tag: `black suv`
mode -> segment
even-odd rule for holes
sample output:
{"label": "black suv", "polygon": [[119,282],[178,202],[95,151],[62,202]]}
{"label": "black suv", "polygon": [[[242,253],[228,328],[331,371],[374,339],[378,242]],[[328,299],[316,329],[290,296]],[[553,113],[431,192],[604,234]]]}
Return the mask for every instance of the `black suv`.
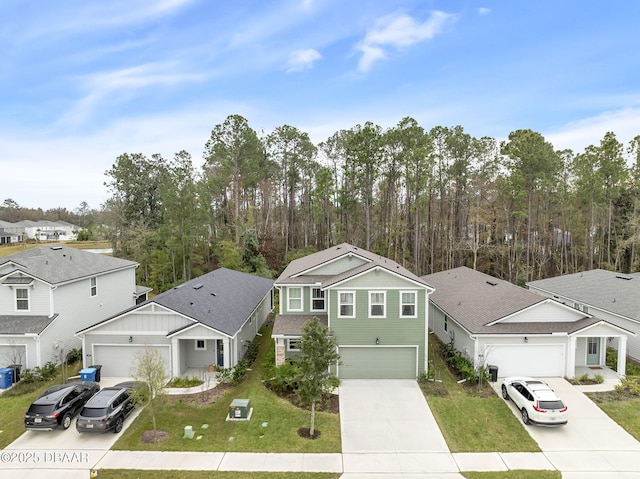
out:
{"label": "black suv", "polygon": [[103,433],[112,430],[118,434],[123,428],[124,420],[131,412],[134,408],[134,403],[131,396],[131,390],[135,387],[135,383],[129,382],[125,382],[112,387],[103,388],[87,403],[81,411],[76,422],[76,428],[78,432],[88,432]]}
{"label": "black suv", "polygon": [[57,385],[50,387],[38,398],[31,404],[28,410],[25,414],[24,420],[26,429],[37,430],[51,430],[59,428],[68,429],[72,420],[87,402],[99,389],[99,385],[94,382],[82,382]]}

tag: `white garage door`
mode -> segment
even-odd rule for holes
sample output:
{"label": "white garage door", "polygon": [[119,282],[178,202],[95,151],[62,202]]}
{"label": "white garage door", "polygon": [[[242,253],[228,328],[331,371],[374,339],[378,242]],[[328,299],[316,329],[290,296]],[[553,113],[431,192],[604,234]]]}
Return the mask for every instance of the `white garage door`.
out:
{"label": "white garage door", "polygon": [[[130,377],[132,367],[136,361],[138,352],[143,351],[146,346],[132,345],[94,345],[93,350],[93,357],[92,364],[101,365],[101,377]],[[169,346],[147,346],[156,348],[161,355],[165,362],[168,374],[170,370],[170,351]]]}
{"label": "white garage door", "polygon": [[564,377],[565,354],[563,345],[544,345],[517,344],[513,345],[487,345],[487,364],[498,366],[498,373],[499,377],[516,376],[549,377]]}

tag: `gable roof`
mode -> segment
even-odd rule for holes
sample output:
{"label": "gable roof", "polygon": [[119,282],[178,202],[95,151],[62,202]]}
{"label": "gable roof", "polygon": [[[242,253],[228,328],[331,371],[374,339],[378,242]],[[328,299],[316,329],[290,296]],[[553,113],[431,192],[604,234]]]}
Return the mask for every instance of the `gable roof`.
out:
{"label": "gable roof", "polygon": [[13,335],[40,334],[58,315],[56,314],[52,316],[3,315],[0,315],[0,335]]}
{"label": "gable roof", "polygon": [[[324,287],[330,286],[372,269],[380,268],[420,284],[429,289],[433,289],[429,284],[404,267],[394,261],[347,243],[338,245],[306,256],[292,261],[285,269],[275,282],[276,286],[287,284],[311,284],[320,283]],[[348,256],[356,256],[361,258],[366,262],[351,269],[335,275],[319,275],[313,273],[314,268],[331,262],[339,258]]]}
{"label": "gable roof", "polygon": [[[533,323],[502,323],[491,326],[486,326],[493,322],[530,307],[534,305],[548,301],[548,299],[508,282],[471,269],[465,266],[421,277],[436,288],[435,292],[431,294],[430,300],[446,314],[457,322],[471,333],[521,332],[523,325],[527,326],[527,333]],[[552,325],[558,325],[558,323],[535,323],[540,332]]]}
{"label": "gable roof", "polygon": [[527,286],[545,291],[552,295],[562,296],[586,305],[595,307],[633,320],[640,321],[640,272],[627,275],[600,269],[588,271],[528,282]]}
{"label": "gable roof", "polygon": [[37,278],[50,284],[58,284],[122,269],[138,267],[138,263],[97,253],[87,252],[79,249],[62,246],[42,246],[29,249],[0,258],[0,268],[9,264],[13,266],[13,271],[20,271],[32,277]]}
{"label": "gable roof", "polygon": [[[79,334],[130,312],[154,303],[194,320],[229,336],[234,336],[273,287],[274,280],[224,268],[219,268],[182,284],[162,293],[112,317],[78,332]],[[176,331],[167,331],[168,335]]]}

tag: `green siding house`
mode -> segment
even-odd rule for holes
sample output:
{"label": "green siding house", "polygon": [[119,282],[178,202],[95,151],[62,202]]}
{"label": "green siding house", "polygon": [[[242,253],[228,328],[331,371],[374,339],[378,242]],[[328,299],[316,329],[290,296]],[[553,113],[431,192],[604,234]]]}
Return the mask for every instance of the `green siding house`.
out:
{"label": "green siding house", "polygon": [[272,334],[275,344],[277,366],[298,355],[302,325],[314,316],[320,319],[337,339],[341,359],[337,369],[338,376],[343,379],[415,378],[426,370],[429,296],[434,290],[430,285],[394,261],[348,244],[342,244],[292,261],[275,282],[280,294],[279,313],[276,317]]}

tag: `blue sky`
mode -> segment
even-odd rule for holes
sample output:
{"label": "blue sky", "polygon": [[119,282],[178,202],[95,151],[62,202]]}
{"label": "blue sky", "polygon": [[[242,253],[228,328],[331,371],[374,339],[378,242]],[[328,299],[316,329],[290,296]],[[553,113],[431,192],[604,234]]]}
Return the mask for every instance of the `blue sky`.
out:
{"label": "blue sky", "polygon": [[231,114],[242,114],[259,133],[287,124],[307,132],[317,144],[337,131],[370,121],[388,129],[409,115],[425,127],[462,125],[469,134],[504,139],[513,129],[528,128],[542,133],[558,149],[570,148],[579,153],[612,130],[624,144],[640,133],[640,3],[634,0],[605,2],[578,0],[498,1],[414,0],[115,0],[103,1],[61,0],[2,0],[0,7],[0,179],[0,202],[10,197],[23,207],[76,209],[83,201],[98,209],[108,196],[104,173],[121,153],[161,154],[168,159],[181,150],[188,151],[199,168],[204,146],[213,128]]}

